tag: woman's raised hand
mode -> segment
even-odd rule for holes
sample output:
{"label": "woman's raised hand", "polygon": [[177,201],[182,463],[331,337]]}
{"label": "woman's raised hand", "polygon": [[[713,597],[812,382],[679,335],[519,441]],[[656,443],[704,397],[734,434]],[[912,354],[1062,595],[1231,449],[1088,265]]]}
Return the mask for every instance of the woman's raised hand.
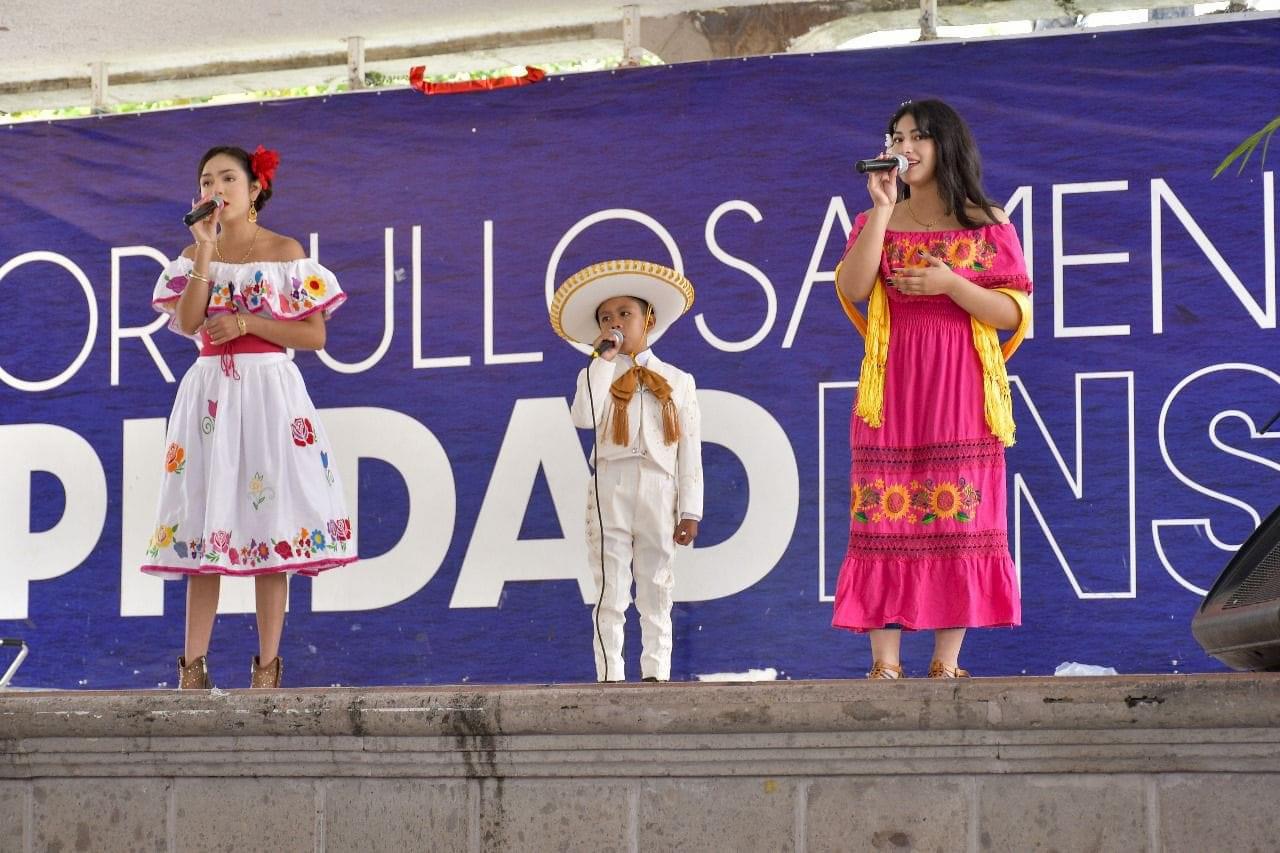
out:
{"label": "woman's raised hand", "polygon": [[[217,238],[217,230],[221,212],[221,207],[217,207],[210,215],[190,225],[189,230],[198,246],[213,246]],[[195,207],[209,200],[210,195],[203,195],[192,205]]]}
{"label": "woman's raised hand", "polygon": [[[897,183],[898,170],[896,167],[888,171],[867,171],[867,190],[874,206],[878,208],[893,208],[897,201]],[[882,152],[879,158],[886,158],[887,152]]]}

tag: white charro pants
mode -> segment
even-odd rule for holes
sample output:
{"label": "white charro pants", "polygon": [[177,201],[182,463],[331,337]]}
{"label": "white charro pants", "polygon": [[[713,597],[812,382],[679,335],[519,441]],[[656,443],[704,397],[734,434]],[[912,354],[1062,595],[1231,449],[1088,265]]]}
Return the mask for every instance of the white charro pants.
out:
{"label": "white charro pants", "polygon": [[625,612],[631,601],[632,580],[635,585],[635,603],[640,618],[642,641],[641,676],[669,680],[671,667],[673,564],[677,545],[673,540],[676,524],[677,485],[674,477],[645,457],[602,461],[598,471],[600,514],[603,519],[603,569],[602,573],[600,524],[595,497],[595,477],[588,490],[587,525],[588,562],[595,582],[596,606],[593,610],[592,641],[598,680],[624,680],[623,653]]}

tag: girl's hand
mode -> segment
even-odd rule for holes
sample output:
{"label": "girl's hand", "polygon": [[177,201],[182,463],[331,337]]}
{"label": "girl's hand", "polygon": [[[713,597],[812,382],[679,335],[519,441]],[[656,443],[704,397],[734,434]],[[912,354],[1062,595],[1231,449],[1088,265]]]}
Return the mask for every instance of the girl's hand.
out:
{"label": "girl's hand", "polygon": [[[192,224],[189,229],[198,247],[206,245],[212,246],[217,241],[218,227],[222,207],[214,208],[212,214]],[[193,208],[208,200],[210,196],[204,195],[193,204]]]}
{"label": "girl's hand", "polygon": [[242,315],[221,313],[207,319],[204,325],[213,344],[218,345],[225,344],[248,332],[243,331],[240,322],[245,319]]}
{"label": "girl's hand", "polygon": [[921,249],[919,254],[929,265],[924,267],[899,268],[892,270],[891,284],[904,294],[908,295],[923,296],[949,294],[960,279],[944,262]]}
{"label": "girl's hand", "polygon": [[[896,205],[898,193],[897,184],[898,169],[896,167],[888,171],[877,171],[867,172],[867,189],[874,207],[881,208],[892,208]],[[882,152],[880,158],[886,157],[886,152]]]}
{"label": "girl's hand", "polygon": [[673,538],[677,544],[687,546],[692,544],[696,538],[698,531],[699,521],[691,519],[682,519],[677,526]]}

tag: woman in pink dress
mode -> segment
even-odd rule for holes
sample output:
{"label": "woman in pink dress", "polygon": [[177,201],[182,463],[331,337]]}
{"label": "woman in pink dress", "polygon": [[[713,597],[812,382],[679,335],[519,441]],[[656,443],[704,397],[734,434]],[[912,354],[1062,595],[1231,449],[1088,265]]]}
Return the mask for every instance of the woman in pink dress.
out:
{"label": "woman in pink dress", "polygon": [[[900,631],[934,629],[935,642],[929,677],[967,676],[957,663],[966,628],[1019,625],[1020,593],[1007,542],[1004,447],[1013,444],[1011,401],[1004,363],[1018,345],[1030,316],[1031,283],[1015,229],[982,190],[980,157],[964,120],[944,102],[904,102],[888,124],[887,154],[906,157],[907,169],[867,173],[872,208],[856,217],[835,281],[841,304],[866,342],[850,436],[852,462],[850,538],[836,588],[833,626],[870,634],[873,662],[868,678],[901,678]],[[1016,330],[1002,347],[995,330]],[[853,306],[866,300],[866,317]]]}

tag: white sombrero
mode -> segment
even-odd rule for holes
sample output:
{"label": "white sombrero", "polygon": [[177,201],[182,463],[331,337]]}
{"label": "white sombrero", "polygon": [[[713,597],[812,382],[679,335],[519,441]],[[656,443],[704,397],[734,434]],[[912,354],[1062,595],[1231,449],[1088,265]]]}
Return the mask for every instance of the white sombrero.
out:
{"label": "white sombrero", "polygon": [[655,322],[648,334],[648,342],[652,344],[682,315],[693,305],[695,289],[685,277],[671,268],[641,260],[613,260],[595,264],[579,271],[564,281],[555,292],[550,308],[550,320],[553,330],[571,343],[591,344],[601,333],[596,318],[597,308],[606,300],[620,296],[629,296],[644,300],[652,306]]}

